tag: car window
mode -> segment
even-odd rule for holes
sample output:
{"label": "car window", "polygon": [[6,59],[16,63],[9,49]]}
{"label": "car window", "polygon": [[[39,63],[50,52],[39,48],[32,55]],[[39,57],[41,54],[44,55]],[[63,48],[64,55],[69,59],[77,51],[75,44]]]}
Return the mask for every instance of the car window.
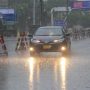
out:
{"label": "car window", "polygon": [[39,28],[35,33],[36,36],[53,36],[62,35],[63,33],[61,28]]}

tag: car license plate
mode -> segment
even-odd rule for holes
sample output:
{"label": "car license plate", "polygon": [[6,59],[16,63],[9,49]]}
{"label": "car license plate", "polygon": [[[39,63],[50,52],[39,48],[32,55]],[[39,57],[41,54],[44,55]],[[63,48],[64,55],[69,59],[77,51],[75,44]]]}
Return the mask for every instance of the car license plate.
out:
{"label": "car license plate", "polygon": [[51,47],[51,45],[43,45],[43,49],[50,49]]}

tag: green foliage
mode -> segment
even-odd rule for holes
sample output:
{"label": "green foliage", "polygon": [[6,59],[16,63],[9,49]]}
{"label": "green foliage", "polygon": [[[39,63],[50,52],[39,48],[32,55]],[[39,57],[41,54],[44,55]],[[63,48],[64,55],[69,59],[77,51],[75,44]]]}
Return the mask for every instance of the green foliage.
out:
{"label": "green foliage", "polygon": [[[26,20],[28,16],[28,10],[29,10],[29,7],[31,3],[31,0],[11,0],[11,1],[9,1],[9,6],[10,8],[14,8],[16,11],[17,13],[18,26],[22,27],[22,28],[25,27]],[[22,26],[24,26],[22,27]]]}
{"label": "green foliage", "polygon": [[72,11],[72,12],[69,16],[68,18],[70,26],[77,25],[77,24],[81,25],[85,27],[89,27],[90,25],[90,13],[86,11],[80,10],[75,10],[77,11]]}
{"label": "green foliage", "polygon": [[66,6],[67,5],[66,0],[48,0],[47,3],[46,9],[47,8],[49,10],[51,10],[51,8],[56,7],[62,6]]}
{"label": "green foliage", "polygon": [[[33,5],[33,0],[10,0],[10,7],[15,8],[17,12],[18,17],[18,21],[21,26],[25,26],[24,25],[28,16],[30,16],[32,20]],[[86,12],[83,14],[81,10],[77,11],[73,11],[68,17],[68,19],[70,26],[72,26],[78,24],[85,26],[85,27],[90,26],[90,14],[87,12]],[[46,11],[46,15],[45,14],[44,17],[44,18],[46,21],[45,16],[46,16],[48,16],[47,17],[49,21],[47,22],[50,22],[50,11],[53,7],[66,6],[67,6],[67,0],[47,0],[47,2],[44,2],[44,6],[43,6]],[[40,20],[40,4],[39,0],[36,0],[36,17],[37,15],[36,19],[39,20]]]}

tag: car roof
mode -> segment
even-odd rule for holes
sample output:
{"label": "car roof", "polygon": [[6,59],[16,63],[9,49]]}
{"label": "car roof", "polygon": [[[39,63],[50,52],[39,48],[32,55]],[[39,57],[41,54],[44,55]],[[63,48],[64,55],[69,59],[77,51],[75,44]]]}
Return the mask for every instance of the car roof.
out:
{"label": "car roof", "polygon": [[38,27],[42,29],[45,28],[61,28],[62,30],[63,26],[44,26],[42,27]]}

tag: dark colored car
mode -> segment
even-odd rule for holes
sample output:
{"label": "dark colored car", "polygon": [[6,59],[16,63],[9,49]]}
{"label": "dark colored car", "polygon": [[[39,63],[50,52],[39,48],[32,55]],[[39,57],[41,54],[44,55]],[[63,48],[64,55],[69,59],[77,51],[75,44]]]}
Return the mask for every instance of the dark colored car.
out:
{"label": "dark colored car", "polygon": [[61,26],[44,26],[46,27],[41,27],[36,30],[32,37],[30,41],[30,46],[29,51],[30,49],[30,55],[35,55],[35,53],[39,54],[41,52],[60,52],[64,54],[68,53],[67,54],[71,51],[70,50],[71,46],[70,35],[66,33],[66,29],[65,31],[64,28]]}

